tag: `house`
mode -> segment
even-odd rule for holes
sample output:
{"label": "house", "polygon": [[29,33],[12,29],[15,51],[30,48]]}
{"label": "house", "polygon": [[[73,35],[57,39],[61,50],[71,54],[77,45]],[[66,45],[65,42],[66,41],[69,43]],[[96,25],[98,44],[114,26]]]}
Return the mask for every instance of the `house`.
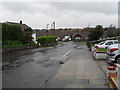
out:
{"label": "house", "polygon": [[[65,36],[69,36],[70,37],[69,40],[71,40],[73,35],[77,34],[75,33],[81,33],[79,34],[83,37],[84,35],[84,39],[87,39],[88,38],[89,30],[93,30],[91,28],[89,29],[73,28],[69,29],[70,28],[66,29],[68,28],[63,29],[59,28],[61,29],[56,29],[55,32],[56,37],[57,36],[59,40],[64,40]],[[34,33],[36,33],[36,38],[42,36],[47,36],[54,35],[54,31],[55,30],[51,29],[46,32],[47,29],[41,29],[43,30],[38,29],[34,29],[33,32]]]}
{"label": "house", "polygon": [[27,25],[22,23],[22,21],[18,22],[20,23],[12,22],[8,22],[8,21],[5,23],[15,25],[20,25],[22,31],[23,31],[28,28],[31,28]]}
{"label": "house", "polygon": [[32,34],[33,32],[32,28],[27,25],[22,23],[22,21],[18,22],[20,23],[12,22],[8,22],[8,21],[4,23],[12,25],[17,25],[21,27],[21,31],[22,31],[24,37],[23,38],[24,42],[29,43],[27,42],[31,42],[32,38]]}
{"label": "house", "polygon": [[86,40],[84,36],[79,33],[77,33],[73,35],[72,38],[73,41],[82,41]]}

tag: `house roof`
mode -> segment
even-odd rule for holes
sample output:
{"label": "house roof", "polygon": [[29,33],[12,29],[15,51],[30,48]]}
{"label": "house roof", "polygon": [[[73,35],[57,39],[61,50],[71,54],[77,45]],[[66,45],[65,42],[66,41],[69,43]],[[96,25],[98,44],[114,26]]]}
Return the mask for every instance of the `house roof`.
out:
{"label": "house roof", "polygon": [[5,23],[16,25],[20,25],[22,29],[30,28],[28,25],[19,23],[13,22],[8,22],[8,21]]}
{"label": "house roof", "polygon": [[[55,35],[58,37],[71,36],[76,35],[74,34],[79,33],[82,37],[87,38],[88,38],[89,31],[84,31],[80,30],[82,31],[74,30],[67,30],[69,31],[61,30],[55,30]],[[46,34],[46,30],[33,30],[33,32],[37,34],[37,38],[38,37],[46,35],[45,32]],[[54,30],[48,30],[48,35],[54,35]]]}
{"label": "house roof", "polygon": [[73,37],[85,37],[79,33],[77,33],[72,36]]}

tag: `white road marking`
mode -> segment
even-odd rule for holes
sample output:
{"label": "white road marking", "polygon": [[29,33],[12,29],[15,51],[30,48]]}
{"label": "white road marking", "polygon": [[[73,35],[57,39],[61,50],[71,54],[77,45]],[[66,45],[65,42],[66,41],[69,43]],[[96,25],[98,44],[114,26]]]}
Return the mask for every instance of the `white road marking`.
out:
{"label": "white road marking", "polygon": [[[64,57],[72,51],[70,49],[68,52],[61,56],[56,57],[52,58],[49,59],[56,59]],[[73,53],[72,52],[72,54],[73,54]]]}
{"label": "white road marking", "polygon": [[64,57],[72,51],[70,49],[68,52],[63,55],[63,57]]}

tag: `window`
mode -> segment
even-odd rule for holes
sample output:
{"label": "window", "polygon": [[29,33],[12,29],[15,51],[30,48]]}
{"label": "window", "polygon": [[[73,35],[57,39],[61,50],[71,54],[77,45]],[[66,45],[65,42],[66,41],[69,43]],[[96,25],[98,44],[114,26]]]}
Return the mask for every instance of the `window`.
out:
{"label": "window", "polygon": [[81,38],[80,37],[76,37],[76,40],[80,40]]}
{"label": "window", "polygon": [[105,43],[105,41],[100,43],[98,44],[101,45]]}
{"label": "window", "polygon": [[109,45],[113,44],[113,42],[108,42],[104,45]]}
{"label": "window", "polygon": [[120,44],[120,41],[114,41],[115,44]]}

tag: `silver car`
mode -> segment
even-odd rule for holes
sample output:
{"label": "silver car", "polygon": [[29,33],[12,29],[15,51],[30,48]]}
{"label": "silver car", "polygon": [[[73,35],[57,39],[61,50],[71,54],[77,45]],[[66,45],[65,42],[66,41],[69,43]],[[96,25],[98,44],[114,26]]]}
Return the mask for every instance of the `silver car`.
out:
{"label": "silver car", "polygon": [[107,48],[109,45],[116,44],[117,41],[118,43],[118,40],[108,40],[101,42],[97,44],[95,44],[95,47],[98,48]]}
{"label": "silver car", "polygon": [[120,63],[120,41],[119,41],[117,42],[115,43],[117,44],[110,45],[107,49],[107,58],[109,62]]}

